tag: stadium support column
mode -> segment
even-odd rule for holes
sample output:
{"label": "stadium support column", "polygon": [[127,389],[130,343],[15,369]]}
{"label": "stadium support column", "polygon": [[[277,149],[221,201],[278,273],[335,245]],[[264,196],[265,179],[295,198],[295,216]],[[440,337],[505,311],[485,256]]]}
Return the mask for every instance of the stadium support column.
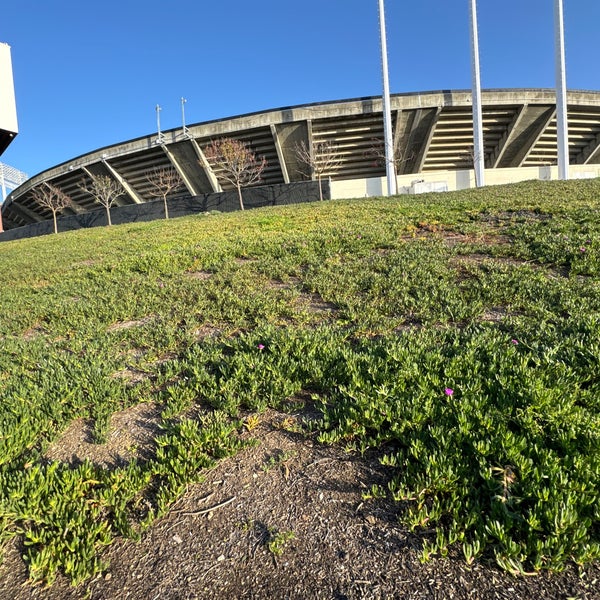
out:
{"label": "stadium support column", "polygon": [[473,137],[473,161],[475,174],[476,186],[478,187],[485,186],[483,133],[481,92],[480,76],[479,53],[478,31],[477,20],[477,5],[476,0],[470,0],[471,49],[472,83]]}
{"label": "stadium support column", "polygon": [[563,0],[555,0],[555,52],[556,86],[557,124],[558,166],[558,175],[560,180],[567,180],[569,177],[568,168],[569,162],[568,139],[567,106],[566,79],[564,36],[564,25],[563,4]]}
{"label": "stadium support column", "polygon": [[387,55],[387,49],[386,32],[384,8],[384,0],[379,0],[379,10],[380,32],[382,63],[383,93],[384,142],[385,146],[385,155],[388,195],[397,195],[397,190],[392,129],[389,83]]}

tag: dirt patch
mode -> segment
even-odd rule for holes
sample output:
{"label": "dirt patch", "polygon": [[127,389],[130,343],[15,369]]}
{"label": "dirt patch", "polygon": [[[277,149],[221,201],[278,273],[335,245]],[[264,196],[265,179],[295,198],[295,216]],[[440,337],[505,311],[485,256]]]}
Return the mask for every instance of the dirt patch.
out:
{"label": "dirt patch", "polygon": [[592,600],[600,598],[600,567],[590,566],[580,572],[572,566],[560,574],[516,579],[501,572],[490,563],[482,561],[469,568],[459,555],[422,564],[419,559],[422,538],[399,525],[399,505],[386,501],[364,501],[362,493],[373,484],[384,483],[389,475],[374,454],[361,457],[344,453],[341,449],[324,446],[280,428],[288,416],[274,413],[249,433],[261,443],[223,461],[208,474],[204,483],[191,487],[164,518],[137,543],[122,539],[103,554],[111,565],[103,575],[79,588],[71,588],[63,577],[50,589],[35,588],[26,583],[26,573],[18,540],[6,547],[4,564],[0,569],[0,599],[91,600],[132,600],[329,599],[333,600],[400,599],[470,600],[515,599],[567,599]]}
{"label": "dirt patch", "polygon": [[112,325],[108,326],[107,331],[109,332],[132,328],[137,327],[141,327],[149,323],[153,320],[154,316],[147,316],[143,318],[136,320],[131,320],[113,323]]}
{"label": "dirt patch", "polygon": [[204,281],[210,279],[213,275],[214,274],[206,271],[194,271],[192,272],[188,272],[184,275],[188,278],[191,279]]}
{"label": "dirt patch", "polygon": [[22,335],[22,339],[26,341],[31,341],[39,337],[47,334],[47,332],[42,326],[38,324],[31,327],[25,331]]}
{"label": "dirt patch", "polygon": [[196,329],[192,333],[193,338],[197,341],[209,338],[216,338],[223,334],[223,330],[215,326],[208,324],[206,324],[201,327]]}
{"label": "dirt patch", "polygon": [[331,315],[339,310],[335,304],[324,300],[318,293],[301,293],[297,301],[300,306],[312,313],[320,313],[324,315]]}
{"label": "dirt patch", "polygon": [[505,307],[501,306],[497,306],[491,308],[487,310],[481,315],[480,320],[482,321],[498,323],[508,318],[513,317],[521,316],[523,313],[515,311],[510,311]]}
{"label": "dirt patch", "polygon": [[85,459],[102,468],[111,468],[128,463],[135,457],[143,459],[147,459],[151,455],[153,447],[153,441],[157,434],[159,429],[161,409],[157,404],[143,403],[113,414],[111,418],[108,440],[103,444],[93,443],[93,421],[88,419],[77,419],[73,421],[59,439],[49,447],[45,455],[48,460],[57,460],[73,465],[81,464]]}

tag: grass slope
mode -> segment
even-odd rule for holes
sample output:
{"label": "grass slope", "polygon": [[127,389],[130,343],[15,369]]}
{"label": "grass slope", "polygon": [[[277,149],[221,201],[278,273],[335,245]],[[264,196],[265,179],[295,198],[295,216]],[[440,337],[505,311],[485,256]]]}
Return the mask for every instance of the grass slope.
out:
{"label": "grass slope", "polygon": [[[399,502],[403,521],[416,530],[426,527],[423,560],[460,546],[468,563],[487,556],[512,573],[561,569],[567,561],[586,562],[600,555],[599,423],[600,383],[600,180],[572,182],[535,182],[438,195],[321,203],[80,231],[1,244],[0,353],[0,544],[17,535],[24,538],[31,579],[51,582],[61,570],[77,584],[103,569],[101,549],[120,536],[137,537],[215,462],[241,449],[240,430],[252,428],[252,413],[270,407],[288,411],[304,401],[315,405],[322,416],[304,426],[323,443],[341,444],[353,453],[378,448],[390,474],[388,485],[370,490],[364,497],[388,496]],[[106,441],[112,413],[149,401],[162,407],[161,425],[148,453],[114,468],[49,460],[48,451],[75,418],[92,419],[96,443]]]}

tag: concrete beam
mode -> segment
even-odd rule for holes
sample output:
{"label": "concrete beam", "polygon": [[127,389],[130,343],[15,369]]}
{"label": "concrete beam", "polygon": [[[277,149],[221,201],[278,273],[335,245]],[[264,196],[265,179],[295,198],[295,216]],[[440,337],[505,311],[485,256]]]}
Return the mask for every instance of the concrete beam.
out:
{"label": "concrete beam", "polygon": [[541,121],[539,128],[531,138],[522,147],[520,160],[518,164],[519,167],[523,166],[527,159],[534,149],[536,145],[544,135],[549,126],[556,117],[556,108],[552,108],[547,111],[545,119]]}
{"label": "concrete beam", "polygon": [[507,149],[510,145],[519,129],[520,123],[526,111],[527,104],[523,104],[517,111],[513,118],[508,125],[504,133],[499,140],[492,154],[489,167],[495,168],[498,167]]}
{"label": "concrete beam", "polygon": [[182,180],[186,188],[190,195],[195,196],[200,195],[200,190],[195,187],[185,171],[182,167],[177,159],[174,154],[166,144],[160,144],[163,150],[171,163],[178,173]]}
{"label": "concrete beam", "polygon": [[398,110],[395,115],[394,140],[394,152],[396,163],[396,172],[398,175],[406,173],[406,166],[412,157],[409,148],[410,143],[410,138],[413,128],[417,111]]}
{"label": "concrete beam", "polygon": [[23,216],[28,224],[30,222],[40,222],[45,220],[42,216],[28,208],[13,201],[7,208],[7,212],[15,212]]}
{"label": "concrete beam", "polygon": [[600,163],[600,139],[595,149],[586,160],[584,164],[595,164]]}
{"label": "concrete beam", "polygon": [[106,159],[102,159],[102,162],[111,175],[119,182],[125,191],[133,201],[134,203],[139,204],[143,203],[143,200],[126,180],[110,165]]}
{"label": "concrete beam", "polygon": [[[96,163],[87,167],[83,166],[81,169],[90,179],[94,176],[107,176],[112,179],[114,178],[106,166],[101,163]],[[117,197],[114,203],[115,206],[122,206],[128,204],[128,202],[121,200],[125,195]],[[100,205],[93,197],[93,203]]]}
{"label": "concrete beam", "polygon": [[597,133],[589,143],[585,145],[573,162],[575,164],[593,164],[600,161],[600,133]]}
{"label": "concrete beam", "polygon": [[192,144],[200,165],[206,177],[211,189],[210,192],[221,192],[222,190],[221,186],[214,172],[196,139],[190,139],[190,143]]}
{"label": "concrete beam", "polygon": [[310,147],[309,138],[309,123],[305,121],[294,123],[287,123],[275,125],[276,134],[280,145],[282,157],[280,159],[282,166],[282,173],[286,174],[290,182],[306,180],[306,166],[299,161],[297,156],[296,147],[302,143],[308,148]]}
{"label": "concrete beam", "polygon": [[442,112],[442,107],[437,107],[429,120],[429,126],[426,134],[423,139],[423,141],[415,162],[415,168],[416,172],[422,171],[426,160],[428,151],[435,132],[436,125]]}
{"label": "concrete beam", "polygon": [[[70,205],[65,208],[72,214],[82,214],[87,212],[85,208],[78,205],[76,201],[68,194],[67,195],[70,201]],[[48,187],[52,187],[48,182],[44,182],[44,185]],[[55,187],[61,188],[57,184]],[[64,190],[60,191],[65,194]]]}
{"label": "concrete beam", "polygon": [[555,115],[555,106],[539,105],[535,105],[525,104],[518,122],[514,125],[510,139],[504,146],[501,159],[498,161],[496,166],[500,168],[507,167],[517,167],[521,166],[537,142],[546,130]]}
{"label": "concrete beam", "polygon": [[290,183],[290,178],[287,169],[287,167],[281,144],[279,138],[275,124],[271,124],[270,128],[277,155],[279,162],[280,169],[282,174],[284,183]]}

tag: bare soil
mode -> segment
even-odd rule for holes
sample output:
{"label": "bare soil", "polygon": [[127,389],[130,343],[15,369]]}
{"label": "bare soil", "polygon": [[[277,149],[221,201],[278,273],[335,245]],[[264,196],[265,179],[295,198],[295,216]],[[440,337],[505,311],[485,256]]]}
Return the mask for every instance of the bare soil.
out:
{"label": "bare soil", "polygon": [[[166,516],[152,527],[139,543],[120,539],[103,554],[111,564],[105,573],[75,589],[62,577],[50,589],[29,583],[20,540],[15,540],[4,549],[4,561],[0,569],[0,600],[40,599],[67,600],[86,598],[93,600],[316,599],[472,599],[600,599],[600,565],[592,565],[580,570],[571,565],[562,573],[517,578],[503,572],[486,560],[469,567],[459,555],[422,564],[419,559],[422,536],[411,533],[398,523],[399,505],[389,501],[365,501],[361,493],[373,484],[385,482],[388,476],[375,454],[363,457],[347,454],[341,448],[324,446],[289,430],[290,416],[271,411],[261,417],[261,422],[248,435],[260,441],[207,472],[204,483],[191,487]],[[86,423],[74,424],[52,456],[70,463],[86,456],[107,467],[127,459],[133,446],[141,445],[156,425],[156,407],[146,406],[115,416],[107,445],[90,445],[84,435]]]}

